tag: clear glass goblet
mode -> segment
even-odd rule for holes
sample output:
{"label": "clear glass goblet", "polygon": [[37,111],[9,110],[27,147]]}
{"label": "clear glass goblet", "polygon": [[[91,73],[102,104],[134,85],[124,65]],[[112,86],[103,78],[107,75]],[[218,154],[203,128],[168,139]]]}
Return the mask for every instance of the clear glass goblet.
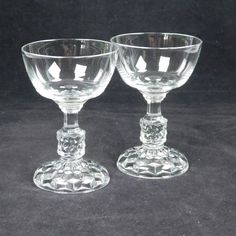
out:
{"label": "clear glass goblet", "polygon": [[161,111],[161,102],[166,96],[168,92],[183,85],[188,80],[194,69],[200,53],[202,42],[199,38],[193,36],[173,33],[160,33],[152,32],[150,33],[134,33],[119,35],[111,38],[111,42],[118,46],[118,58],[117,67],[120,74],[125,83],[130,86],[139,90],[147,102],[147,113],[140,121],[141,130],[140,137],[142,145],[131,148],[125,151],[119,158],[117,164],[118,168],[123,172],[129,175],[137,177],[155,179],[168,178],[180,175],[186,172],[189,166],[188,162],[185,156],[175,149],[165,146],[167,131],[167,119],[162,116]]}
{"label": "clear glass goblet", "polygon": [[117,57],[117,50],[115,46],[109,42],[99,40],[85,39],[54,39],[34,42],[27,44],[22,47],[22,55],[26,70],[33,85],[39,94],[56,102],[64,114],[64,124],[63,128],[57,131],[58,146],[57,151],[60,159],[45,163],[39,168],[36,171],[33,178],[35,184],[42,189],[59,193],[78,193],[94,191],[107,185],[109,181],[109,175],[107,170],[102,166],[93,161],[83,159],[85,152],[85,131],[79,127],[78,120],[78,113],[81,109],[86,101],[92,98],[99,96],[106,88],[111,78],[115,68]]}

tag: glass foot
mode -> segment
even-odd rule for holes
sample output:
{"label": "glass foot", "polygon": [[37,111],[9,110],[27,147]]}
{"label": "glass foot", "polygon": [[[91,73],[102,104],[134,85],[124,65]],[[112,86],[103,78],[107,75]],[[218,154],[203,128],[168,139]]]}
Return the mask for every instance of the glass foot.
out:
{"label": "glass foot", "polygon": [[58,193],[68,194],[83,193],[94,191],[104,187],[108,184],[110,179],[108,171],[102,166],[93,161],[83,160],[85,159],[74,160],[70,160],[60,159],[55,161],[45,163],[41,167],[37,169],[34,175],[33,179],[36,186],[42,189],[53,192]]}
{"label": "glass foot", "polygon": [[118,160],[117,165],[120,171],[128,175],[136,177],[151,179],[158,179],[169,178],[181,175],[187,171],[189,166],[188,162],[185,156],[181,153],[175,149],[164,146],[159,149],[148,149],[143,146],[136,146],[138,147],[131,148],[125,151],[125,153],[121,155]]}

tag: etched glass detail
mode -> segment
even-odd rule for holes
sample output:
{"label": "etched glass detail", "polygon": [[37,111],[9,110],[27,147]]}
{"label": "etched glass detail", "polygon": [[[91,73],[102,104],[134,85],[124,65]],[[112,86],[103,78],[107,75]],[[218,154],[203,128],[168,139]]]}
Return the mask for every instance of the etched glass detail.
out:
{"label": "etched glass detail", "polygon": [[43,164],[40,168],[38,168],[34,175],[34,181],[37,186],[46,190],[51,191],[57,191],[57,193],[72,193],[89,192],[100,188],[105,186],[109,181],[109,177],[108,173],[106,169],[95,162],[81,159],[75,160],[62,159],[54,161]]}
{"label": "etched glass detail", "polygon": [[141,129],[140,138],[141,142],[147,145],[162,145],[165,143],[167,134],[167,119],[166,119],[162,116],[151,116],[147,115],[140,119],[140,123]]}
{"label": "etched glass detail", "polygon": [[70,157],[78,158],[83,156],[85,153],[85,131],[79,128],[75,128],[77,129],[68,129],[70,130],[62,129],[58,131],[57,130],[58,147],[57,151],[60,156],[69,158]]}
{"label": "etched glass detail", "polygon": [[141,131],[140,134],[140,139],[143,145],[128,149],[125,153],[120,156],[117,164],[118,168],[123,172],[129,175],[144,178],[151,178],[155,179],[162,178],[168,178],[182,174],[187,171],[188,167],[188,162],[185,156],[181,153],[174,149],[163,145],[166,141],[167,131],[167,120],[161,114],[155,115],[151,115],[147,114],[142,118],[140,120]]}
{"label": "etched glass detail", "polygon": [[45,163],[41,167],[37,169],[34,175],[34,181],[37,186],[46,190],[51,191],[55,191],[58,193],[72,193],[89,192],[104,187],[109,181],[109,175],[106,169],[102,166],[96,163],[96,162],[84,160],[82,157],[85,153],[85,131],[78,127],[73,129],[67,129],[65,127],[57,131],[58,147],[58,154],[62,157],[58,160],[54,161]]}
{"label": "etched glass detail", "polygon": [[183,174],[188,168],[188,164],[187,160],[184,155],[179,152],[175,149],[164,146],[158,149],[149,149],[144,146],[138,146],[133,148],[128,149],[125,153],[121,155],[117,164],[119,169],[123,172],[129,175],[144,178],[151,178],[155,179],[162,178],[168,178],[179,175]]}

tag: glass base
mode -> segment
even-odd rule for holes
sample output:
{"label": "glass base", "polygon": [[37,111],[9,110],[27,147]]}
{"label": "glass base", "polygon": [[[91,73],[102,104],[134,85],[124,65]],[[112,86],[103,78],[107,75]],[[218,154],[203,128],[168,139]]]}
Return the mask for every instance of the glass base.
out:
{"label": "glass base", "polygon": [[121,155],[118,160],[117,165],[120,171],[126,174],[131,176],[149,179],[161,179],[175,177],[184,174],[188,170],[189,166],[188,162],[185,156],[181,153],[175,149],[164,146],[158,149],[148,149],[143,146],[136,146],[138,147],[131,148],[125,151],[125,153]]}
{"label": "glass base", "polygon": [[36,186],[47,191],[51,191],[56,193],[69,194],[85,193],[97,190],[104,187],[108,184],[110,179],[108,171],[104,167],[100,165],[95,162],[82,159],[73,160],[67,159],[60,159],[54,161],[45,163],[41,167],[37,169],[34,175],[33,179]]}

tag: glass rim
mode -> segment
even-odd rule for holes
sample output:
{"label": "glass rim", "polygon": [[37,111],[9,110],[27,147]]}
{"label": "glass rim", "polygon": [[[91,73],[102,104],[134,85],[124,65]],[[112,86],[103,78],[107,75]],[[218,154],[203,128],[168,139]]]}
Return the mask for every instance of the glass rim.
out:
{"label": "glass rim", "polygon": [[114,44],[108,41],[95,39],[79,38],[54,38],[56,39],[51,39],[39,40],[35,41],[25,44],[21,47],[21,50],[22,54],[23,54],[30,57],[41,58],[46,58],[65,59],[75,59],[90,58],[106,56],[110,55],[117,52],[118,50],[117,46],[115,45],[114,49],[112,49],[112,51],[104,53],[101,53],[93,55],[74,56],[63,56],[49,55],[37,53],[28,52],[26,49],[26,47],[31,45],[39,43],[52,42],[67,40],[76,41],[83,41],[98,42],[113,46],[114,46]]}
{"label": "glass rim", "polygon": [[[111,42],[116,45],[122,46],[123,47],[127,47],[139,49],[149,49],[166,50],[170,50],[186,49],[194,47],[199,46],[201,45],[203,41],[199,38],[195,36],[186,34],[176,33],[155,32],[154,32],[136,32],[132,33],[127,33],[121,34],[111,37],[110,42]],[[186,38],[193,38],[197,40],[198,42],[194,44],[190,45],[183,46],[161,47],[143,46],[132,45],[123,43],[120,43],[114,42],[114,39],[120,37],[124,36],[141,35],[149,35],[147,34],[158,35],[165,35],[182,36]]]}

